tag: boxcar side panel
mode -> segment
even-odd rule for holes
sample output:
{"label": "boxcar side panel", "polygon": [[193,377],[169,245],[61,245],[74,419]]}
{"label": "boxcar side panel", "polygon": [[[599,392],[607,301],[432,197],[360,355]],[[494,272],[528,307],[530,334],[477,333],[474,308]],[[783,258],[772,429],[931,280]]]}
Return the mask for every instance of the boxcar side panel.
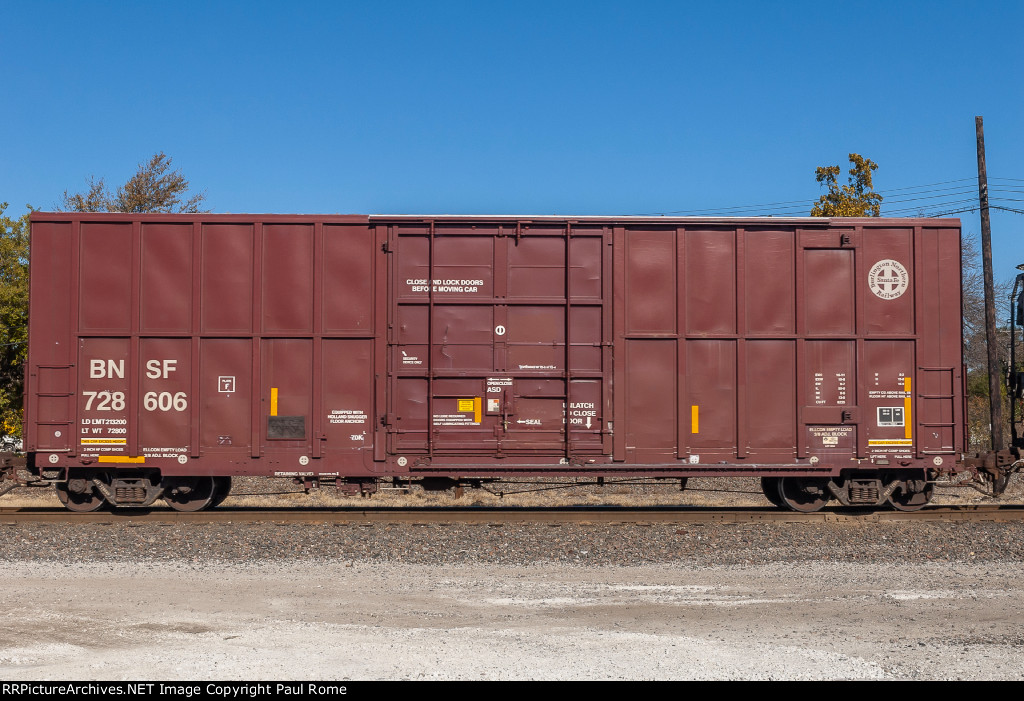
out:
{"label": "boxcar side panel", "polygon": [[74,453],[77,445],[75,418],[77,345],[73,330],[77,328],[77,266],[73,264],[77,249],[77,237],[69,222],[33,222],[30,291],[29,351],[26,366],[25,393],[26,409],[25,450],[42,450],[51,455]]}
{"label": "boxcar side panel", "polygon": [[27,447],[54,467],[104,463],[120,468],[155,467],[169,474],[262,474],[340,476],[423,473],[463,475],[585,470],[667,474],[768,473],[799,469],[833,474],[850,467],[940,465],[963,450],[958,222],[934,220],[848,219],[833,220],[402,217],[37,214],[33,215],[30,344],[26,391]]}

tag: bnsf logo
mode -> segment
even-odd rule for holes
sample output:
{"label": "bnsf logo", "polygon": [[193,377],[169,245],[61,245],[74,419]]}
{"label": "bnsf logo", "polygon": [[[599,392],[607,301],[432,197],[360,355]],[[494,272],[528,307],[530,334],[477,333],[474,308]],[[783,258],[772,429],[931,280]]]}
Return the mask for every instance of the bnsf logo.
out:
{"label": "bnsf logo", "polygon": [[[148,411],[184,411],[188,405],[187,394],[183,392],[160,392],[150,391],[143,395],[143,408]],[[123,411],[125,407],[125,396],[124,392],[96,391],[84,391],[83,395],[86,399],[85,410],[110,411]],[[124,360],[102,359],[91,359],[89,365],[90,369],[89,374],[90,379],[124,379]],[[151,379],[167,379],[176,369],[177,359],[154,359],[146,362],[146,378]]]}
{"label": "bnsf logo", "polygon": [[[124,378],[124,360],[100,359],[90,359],[90,379]],[[176,371],[177,359],[165,359],[163,360],[151,360],[146,362],[146,377],[152,379],[167,379],[171,373]]]}

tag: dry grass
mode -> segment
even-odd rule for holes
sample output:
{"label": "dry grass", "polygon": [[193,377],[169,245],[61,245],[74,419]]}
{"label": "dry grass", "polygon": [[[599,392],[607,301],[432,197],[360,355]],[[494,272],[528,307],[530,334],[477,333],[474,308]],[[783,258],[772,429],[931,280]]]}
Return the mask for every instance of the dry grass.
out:
{"label": "dry grass", "polygon": [[[433,492],[414,487],[409,491],[383,490],[369,497],[344,496],[331,489],[277,495],[263,494],[260,483],[253,478],[236,480],[232,497],[225,501],[225,505],[242,506],[277,506],[282,505],[336,507],[450,507],[455,506],[488,507],[671,506],[685,505],[758,506],[767,504],[756,481],[735,479],[726,481],[692,480],[686,491],[680,493],[677,480],[665,480],[642,485],[625,485],[609,483],[602,487],[594,485],[578,485],[571,480],[559,480],[565,487],[553,490],[549,483],[556,480],[531,481],[515,484],[492,484],[483,489],[464,489],[462,497],[456,497],[453,491]],[[297,489],[286,481],[268,481],[263,485]],[[730,492],[717,491],[727,487]]]}

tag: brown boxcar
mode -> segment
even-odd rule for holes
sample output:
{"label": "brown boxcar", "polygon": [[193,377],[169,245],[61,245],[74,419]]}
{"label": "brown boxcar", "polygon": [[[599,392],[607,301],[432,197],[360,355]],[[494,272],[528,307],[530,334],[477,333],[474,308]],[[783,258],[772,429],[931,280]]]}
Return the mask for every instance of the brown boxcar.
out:
{"label": "brown boxcar", "polygon": [[26,448],[36,471],[56,470],[62,501],[85,511],[102,503],[147,504],[162,496],[177,508],[202,508],[222,498],[230,475],[288,476],[366,486],[385,476],[479,479],[517,474],[690,476],[715,474],[762,475],[768,496],[795,509],[813,510],[829,499],[917,508],[931,496],[926,476],[956,470],[964,446],[959,221],[954,219],[685,218],[458,216],[151,215],[33,213],[29,344],[26,378]]}

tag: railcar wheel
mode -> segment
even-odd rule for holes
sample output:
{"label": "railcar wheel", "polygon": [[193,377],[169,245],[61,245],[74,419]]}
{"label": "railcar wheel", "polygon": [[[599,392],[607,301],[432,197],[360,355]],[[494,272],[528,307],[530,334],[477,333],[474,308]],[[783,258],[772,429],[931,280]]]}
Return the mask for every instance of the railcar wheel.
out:
{"label": "railcar wheel", "polygon": [[[934,495],[934,484],[923,483],[919,485],[922,489],[908,491],[901,488],[896,489],[893,494],[888,497],[888,503],[895,510],[907,512],[915,511],[919,510],[931,502]],[[907,485],[914,485],[914,481],[909,481]]]}
{"label": "railcar wheel", "polygon": [[80,512],[93,512],[99,510],[107,503],[103,496],[97,492],[90,480],[82,478],[74,478],[62,483],[55,483],[55,489],[59,500],[69,511]]}
{"label": "railcar wheel", "polygon": [[197,477],[187,477],[165,478],[166,484],[163,498],[172,509],[184,512],[193,512],[209,508],[213,503],[216,495],[215,478],[203,476]]}
{"label": "railcar wheel", "polygon": [[826,480],[818,478],[784,477],[778,479],[778,495],[784,506],[793,511],[807,513],[819,511],[830,499]]}
{"label": "railcar wheel", "polygon": [[785,506],[779,494],[779,487],[778,483],[781,478],[775,477],[761,477],[761,487],[765,497],[777,508],[784,508]]}
{"label": "railcar wheel", "polygon": [[232,480],[230,476],[214,477],[214,486],[215,492],[213,500],[209,508],[214,508],[220,505],[226,499],[230,492],[232,484]]}

